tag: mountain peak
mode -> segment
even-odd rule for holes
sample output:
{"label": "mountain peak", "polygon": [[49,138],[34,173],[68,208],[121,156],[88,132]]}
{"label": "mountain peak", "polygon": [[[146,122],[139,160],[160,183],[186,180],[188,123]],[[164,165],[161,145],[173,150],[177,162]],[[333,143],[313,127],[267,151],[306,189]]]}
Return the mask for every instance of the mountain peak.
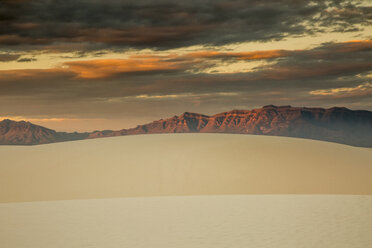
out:
{"label": "mountain peak", "polygon": [[182,119],[183,118],[208,118],[209,116],[196,113],[189,112],[185,112],[179,116],[177,117]]}
{"label": "mountain peak", "polygon": [[7,144],[12,145],[14,144],[19,145],[40,144],[54,142],[56,141],[55,137],[56,133],[55,131],[41,126],[35,125],[29,122],[23,121],[15,121],[8,119],[6,119],[0,122],[0,144]]}
{"label": "mountain peak", "polygon": [[184,117],[192,115],[195,115],[193,113],[189,112],[185,112],[183,113],[178,117]]}
{"label": "mountain peak", "polygon": [[329,109],[329,110],[333,111],[331,110],[336,111],[351,111],[351,110],[345,107],[333,107]]}
{"label": "mountain peak", "polygon": [[15,123],[18,121],[14,121],[9,119],[2,119],[4,120],[0,121],[0,123]]}

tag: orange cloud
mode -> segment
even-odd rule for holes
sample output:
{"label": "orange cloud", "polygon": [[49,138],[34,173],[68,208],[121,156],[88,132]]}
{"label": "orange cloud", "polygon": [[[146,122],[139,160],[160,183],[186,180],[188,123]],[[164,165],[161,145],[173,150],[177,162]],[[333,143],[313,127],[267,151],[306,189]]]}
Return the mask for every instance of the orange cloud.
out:
{"label": "orange cloud", "polygon": [[158,57],[149,56],[149,57],[141,59],[139,58],[131,59],[101,59],[85,61],[81,61],[67,62],[63,64],[67,66],[66,70],[70,71],[76,74],[78,78],[90,79],[103,78],[112,76],[117,74],[130,73],[143,72],[166,71],[180,70],[180,69],[184,68],[184,64],[179,62],[174,62],[163,60]]}
{"label": "orange cloud", "polygon": [[20,79],[45,78],[56,76],[65,76],[86,79],[97,79],[111,77],[116,75],[138,73],[161,72],[168,72],[172,71],[185,70],[191,66],[193,61],[191,60],[174,60],[169,56],[140,55],[142,56],[134,56],[127,59],[99,59],[80,61],[65,62],[60,67],[45,69],[25,69],[3,70],[0,71],[0,80]]}
{"label": "orange cloud", "polygon": [[134,55],[127,59],[100,59],[81,61],[65,62],[63,68],[58,70],[74,73],[77,78],[88,79],[94,79],[105,78],[121,74],[139,73],[184,70],[194,67],[206,60],[213,58],[220,59],[229,58],[239,60],[251,60],[275,58],[286,56],[289,52],[282,50],[271,50],[269,51],[241,52],[228,52],[206,51],[189,53],[184,55],[172,54],[163,56],[157,55]]}

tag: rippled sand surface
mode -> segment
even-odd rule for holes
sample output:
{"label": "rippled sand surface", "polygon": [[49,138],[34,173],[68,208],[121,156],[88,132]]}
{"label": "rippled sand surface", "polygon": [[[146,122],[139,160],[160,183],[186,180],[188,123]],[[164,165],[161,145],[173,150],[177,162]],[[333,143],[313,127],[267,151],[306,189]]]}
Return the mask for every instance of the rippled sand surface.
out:
{"label": "rippled sand surface", "polygon": [[220,248],[224,247],[299,248],[363,248],[372,247],[372,196],[316,195],[237,195],[223,196],[187,196],[103,199],[0,204],[0,239],[1,247],[12,248],[77,248],[86,247],[115,248],[120,247],[143,248]]}

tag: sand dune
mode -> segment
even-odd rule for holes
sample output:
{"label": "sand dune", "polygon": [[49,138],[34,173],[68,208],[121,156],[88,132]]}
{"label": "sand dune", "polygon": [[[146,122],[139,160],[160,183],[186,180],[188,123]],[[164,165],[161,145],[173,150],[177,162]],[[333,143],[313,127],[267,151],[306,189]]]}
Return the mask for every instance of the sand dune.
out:
{"label": "sand dune", "polygon": [[291,138],[260,136],[216,134],[170,134],[164,135],[142,135],[70,142],[29,147],[7,146],[0,147],[0,245],[9,248],[74,248],[89,247],[188,248],[256,247],[297,248],[363,248],[371,246],[372,196],[372,151],[365,149],[325,142]]}
{"label": "sand dune", "polygon": [[142,135],[70,142],[27,147],[9,146],[0,146],[0,202],[11,202],[124,197],[180,195],[252,194],[372,194],[372,153],[366,149],[319,141],[292,138],[261,136],[217,134],[166,134],[164,135]]}

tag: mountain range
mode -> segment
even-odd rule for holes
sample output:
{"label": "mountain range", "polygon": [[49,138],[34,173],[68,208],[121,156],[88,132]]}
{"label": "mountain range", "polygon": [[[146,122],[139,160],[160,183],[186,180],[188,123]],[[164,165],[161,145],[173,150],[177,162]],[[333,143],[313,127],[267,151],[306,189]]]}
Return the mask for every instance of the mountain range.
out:
{"label": "mountain range", "polygon": [[334,107],[329,109],[300,107],[281,106],[268,105],[258,109],[248,110],[234,110],[217,114],[211,116],[186,112],[179,116],[174,116],[167,119],[162,119],[133,128],[114,131],[110,130],[81,133],[76,133],[59,132],[47,128],[23,121],[18,122],[10,120],[4,120],[0,122],[0,145],[33,145],[57,142],[117,136],[141,134],[180,133],[226,133],[247,134],[281,136],[303,138],[327,141],[356,146],[368,147],[372,147],[372,112],[364,110],[352,110],[341,107]]}

